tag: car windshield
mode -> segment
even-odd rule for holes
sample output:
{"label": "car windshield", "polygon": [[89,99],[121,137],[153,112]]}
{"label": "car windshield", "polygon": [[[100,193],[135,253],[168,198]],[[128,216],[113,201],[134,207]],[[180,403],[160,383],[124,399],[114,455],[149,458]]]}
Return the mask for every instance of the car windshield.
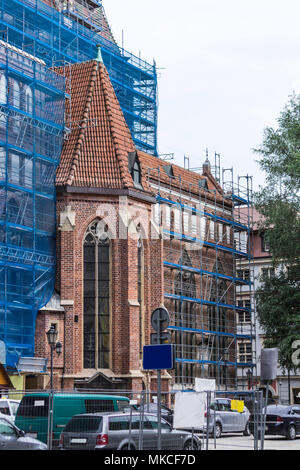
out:
{"label": "car windshield", "polygon": [[88,433],[93,432],[97,432],[101,427],[102,429],[102,417],[100,416],[75,416],[68,422],[65,428],[65,432],[84,432]]}

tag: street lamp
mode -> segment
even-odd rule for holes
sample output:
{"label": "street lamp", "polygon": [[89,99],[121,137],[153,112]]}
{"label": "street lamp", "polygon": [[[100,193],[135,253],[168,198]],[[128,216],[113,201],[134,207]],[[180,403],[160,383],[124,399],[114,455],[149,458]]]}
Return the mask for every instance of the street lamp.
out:
{"label": "street lamp", "polygon": [[55,348],[56,350],[56,354],[60,355],[62,351],[62,345],[60,342],[56,342],[57,340],[58,333],[54,325],[51,325],[50,329],[46,332],[48,343],[50,347],[51,353],[51,365],[50,380],[50,384],[51,392],[53,389],[53,352]]}

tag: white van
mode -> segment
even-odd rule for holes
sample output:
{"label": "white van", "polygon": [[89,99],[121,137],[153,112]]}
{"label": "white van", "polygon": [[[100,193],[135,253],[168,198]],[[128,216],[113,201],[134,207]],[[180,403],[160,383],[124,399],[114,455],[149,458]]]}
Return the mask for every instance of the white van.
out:
{"label": "white van", "polygon": [[16,400],[5,398],[0,398],[0,417],[4,417],[14,423],[16,414],[20,401],[21,400]]}

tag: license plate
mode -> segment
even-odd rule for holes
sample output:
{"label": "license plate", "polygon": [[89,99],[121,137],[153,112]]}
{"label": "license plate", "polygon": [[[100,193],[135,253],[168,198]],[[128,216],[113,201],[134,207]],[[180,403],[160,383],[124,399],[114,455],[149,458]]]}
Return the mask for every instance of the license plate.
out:
{"label": "license plate", "polygon": [[83,438],[73,438],[69,441],[73,444],[85,444],[87,441],[86,437],[85,439]]}

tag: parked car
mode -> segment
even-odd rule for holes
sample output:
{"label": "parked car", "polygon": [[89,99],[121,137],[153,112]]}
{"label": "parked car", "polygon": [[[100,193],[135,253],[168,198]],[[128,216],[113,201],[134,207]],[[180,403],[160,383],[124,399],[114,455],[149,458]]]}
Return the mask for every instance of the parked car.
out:
{"label": "parked car", "polygon": [[[232,400],[225,398],[216,398],[211,404],[210,408],[209,431],[211,433],[215,433],[216,438],[220,438],[223,433],[240,432],[247,436],[250,435],[249,422],[250,412],[245,406],[243,412],[239,412],[232,409]],[[214,428],[214,421],[215,423],[215,431]],[[207,411],[205,412],[206,416],[207,416]]]}
{"label": "parked car", "polygon": [[[266,420],[265,435],[279,435],[284,436],[288,439],[292,440],[296,438],[300,433],[300,405],[271,405],[267,406],[266,413]],[[254,434],[254,422],[253,415],[251,415],[250,420],[250,428],[251,434]],[[260,432],[261,428],[257,430]]]}
{"label": "parked car", "polygon": [[[130,403],[129,399],[123,396],[105,395],[90,393],[54,393],[53,398],[53,405],[49,405],[53,408],[53,430],[52,439],[53,447],[57,447],[59,442],[60,433],[73,415],[84,413],[111,411],[120,411],[129,407]],[[43,393],[29,393],[24,395],[18,408],[15,423],[18,427],[26,432],[26,434],[47,443],[48,429],[49,403],[50,397],[48,392]]]}
{"label": "parked car", "polygon": [[[86,414],[73,416],[61,434],[60,441],[60,448],[71,450],[104,450],[108,449],[121,450],[139,450],[139,444],[140,428],[142,428],[142,449],[157,449],[158,431],[158,422],[156,414],[144,413],[142,423],[140,413],[134,412],[131,415],[127,412],[122,414],[116,413],[100,413]],[[162,449],[183,450],[201,450],[201,441],[197,436],[185,431],[174,430],[170,424],[161,418],[161,443]]]}
{"label": "parked car", "polygon": [[47,450],[47,445],[40,441],[36,439],[26,436],[25,432],[16,427],[10,420],[2,417],[0,417],[0,450]]}
{"label": "parked car", "polygon": [[0,417],[4,417],[8,419],[14,423],[17,410],[20,403],[20,400],[15,400],[7,398],[0,398]]}
{"label": "parked car", "polygon": [[[173,423],[173,411],[164,405],[161,405],[161,417],[163,418],[172,425]],[[146,403],[144,406],[144,410],[145,412],[149,412],[155,414],[157,414],[158,411],[158,407],[156,403]],[[137,408],[140,409],[140,407]]]}

